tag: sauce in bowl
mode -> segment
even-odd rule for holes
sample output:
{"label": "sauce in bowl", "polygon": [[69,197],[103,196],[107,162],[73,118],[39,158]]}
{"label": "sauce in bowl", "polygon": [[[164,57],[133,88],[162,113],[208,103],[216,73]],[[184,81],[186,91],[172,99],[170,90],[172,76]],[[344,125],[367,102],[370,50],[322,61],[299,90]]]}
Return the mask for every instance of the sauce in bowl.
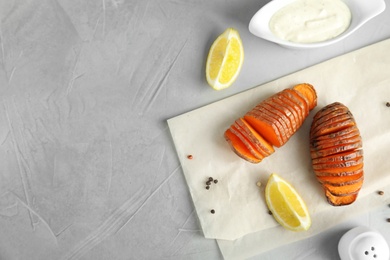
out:
{"label": "sauce in bowl", "polygon": [[271,18],[269,22],[269,26],[272,33],[283,40],[299,43],[313,43],[325,41],[336,37],[348,29],[351,22],[351,13],[347,5],[340,0],[296,0],[277,11]]}

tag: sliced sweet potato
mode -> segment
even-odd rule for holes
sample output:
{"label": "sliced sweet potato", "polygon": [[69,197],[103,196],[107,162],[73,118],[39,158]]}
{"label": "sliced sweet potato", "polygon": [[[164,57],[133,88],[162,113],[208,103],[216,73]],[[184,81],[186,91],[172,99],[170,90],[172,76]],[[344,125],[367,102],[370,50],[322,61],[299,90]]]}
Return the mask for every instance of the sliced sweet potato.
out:
{"label": "sliced sweet potato", "polygon": [[351,169],[348,167],[355,167],[360,166],[363,162],[363,157],[360,157],[346,161],[342,161],[329,163],[324,163],[314,164],[313,167],[314,171],[318,171],[335,172],[342,172],[346,170],[349,171],[349,170],[353,170],[353,168]]}
{"label": "sliced sweet potato", "polygon": [[290,100],[290,99],[286,97],[285,97],[281,92],[276,95],[275,102],[279,102],[279,104],[284,104],[284,108],[290,111],[291,114],[294,121],[292,124],[295,125],[295,131],[297,131],[300,127],[302,124],[304,120],[302,117],[300,109],[298,105]]}
{"label": "sliced sweet potato", "polygon": [[328,126],[330,126],[338,122],[347,120],[348,119],[353,119],[353,118],[352,114],[348,111],[345,111],[345,112],[337,114],[337,115],[330,117],[329,114],[323,117],[318,118],[315,122],[314,120],[313,123],[311,127],[314,131],[320,128],[325,128]]}
{"label": "sliced sweet potato", "polygon": [[348,161],[354,159],[359,158],[363,156],[363,150],[361,149],[357,149],[359,150],[348,151],[343,153],[339,153],[337,154],[324,157],[316,158],[318,159],[313,159],[312,162],[313,166],[317,164],[326,163],[340,162],[344,161]]}
{"label": "sliced sweet potato", "polygon": [[343,206],[352,204],[357,199],[358,195],[358,193],[355,193],[343,196],[339,196],[332,194],[329,190],[325,189],[325,195],[327,199],[328,203],[334,206]]}
{"label": "sliced sweet potato", "polygon": [[360,142],[361,140],[361,136],[359,135],[355,135],[351,137],[346,136],[345,138],[337,138],[326,140],[317,141],[312,143],[311,150],[313,151],[317,151],[333,147],[355,143]]}
{"label": "sliced sweet potato", "polygon": [[292,89],[286,89],[279,93],[282,95],[282,96],[288,99],[295,104],[294,108],[295,108],[298,114],[301,118],[300,121],[300,125],[302,125],[307,116],[309,112],[309,110],[306,103],[305,102],[296,92],[291,90]]}
{"label": "sliced sweet potato", "polygon": [[297,131],[298,127],[298,125],[297,120],[295,114],[297,113],[290,106],[285,103],[283,103],[281,99],[277,98],[278,94],[276,94],[272,99],[268,100],[268,104],[278,111],[283,114],[284,117],[288,119],[288,121],[287,122],[291,130],[291,136]]}
{"label": "sliced sweet potato", "polygon": [[327,199],[330,204],[336,206],[348,205],[354,202],[363,184],[364,176],[364,169],[362,143],[362,139],[354,118],[348,108],[339,102],[335,102],[326,106],[318,111],[314,116],[310,131],[310,152],[312,160],[312,165],[318,181],[322,184]]}
{"label": "sliced sweet potato", "polygon": [[285,142],[285,138],[279,130],[283,128],[278,121],[270,117],[264,113],[252,110],[245,115],[244,114],[244,119],[261,135],[270,143],[274,146],[281,147]]}
{"label": "sliced sweet potato", "polygon": [[363,178],[360,179],[360,180],[351,184],[337,185],[327,183],[323,183],[323,187],[328,190],[331,194],[338,196],[343,196],[348,195],[359,192],[363,184]]}
{"label": "sliced sweet potato", "polygon": [[335,168],[319,169],[315,169],[314,171],[317,177],[321,175],[324,176],[336,176],[339,174],[347,173],[351,173],[360,170],[362,167],[363,169],[363,164],[356,164],[358,165],[354,165],[345,167]]}
{"label": "sliced sweet potato", "polygon": [[272,106],[267,102],[265,101],[254,108],[257,110],[259,110],[268,113],[275,119],[279,121],[279,123],[284,127],[281,130],[287,138],[288,139],[294,132],[292,128],[291,127],[289,119],[286,116],[286,115],[281,112],[273,106]]}
{"label": "sliced sweet potato", "polygon": [[314,88],[311,84],[306,83],[302,83],[294,86],[292,89],[297,91],[307,98],[309,102],[309,110],[312,110],[317,104],[317,96],[316,92]]}
{"label": "sliced sweet potato", "polygon": [[[340,105],[341,106],[337,106],[338,109],[328,113],[326,113],[320,114],[322,113],[317,114],[317,117],[315,121],[315,122],[317,124],[312,127],[316,127],[316,125],[319,125],[329,120],[339,116],[343,114],[345,114],[349,112],[348,108]],[[314,118],[313,119],[314,121]]]}
{"label": "sliced sweet potato", "polygon": [[225,137],[235,152],[245,159],[252,162],[256,162],[268,156],[274,152],[274,147],[280,147],[288,141],[291,137],[301,126],[311,110],[317,103],[317,96],[314,88],[310,85],[305,83],[304,86],[298,86],[295,88],[286,89],[264,100],[245,114],[244,116],[235,121],[225,133]]}
{"label": "sliced sweet potato", "polygon": [[346,113],[341,114],[327,120],[319,124],[317,121],[313,121],[312,125],[311,126],[311,134],[316,135],[322,135],[331,132],[335,132],[344,128],[346,128],[345,123],[348,122],[353,122],[355,121],[351,113],[350,112],[346,112]]}
{"label": "sliced sweet potato", "polygon": [[339,102],[335,102],[326,106],[321,109],[314,115],[313,120],[313,121],[317,121],[318,120],[322,117],[327,116],[327,115],[335,112],[338,113],[337,111],[340,110],[344,111],[349,110],[346,106]]}
{"label": "sliced sweet potato", "polygon": [[348,184],[351,184],[360,180],[364,178],[363,171],[362,169],[361,171],[359,171],[355,174],[351,175],[339,176],[317,176],[318,181],[321,183],[326,183],[331,184],[336,186],[340,186]]}
{"label": "sliced sweet potato", "polygon": [[338,131],[323,135],[316,137],[314,141],[312,139],[311,142],[312,144],[318,141],[327,140],[331,140],[339,138],[350,137],[356,135],[360,135],[360,132],[356,125],[352,125],[352,126],[342,129]]}
{"label": "sliced sweet potato", "polygon": [[362,147],[362,141],[361,141],[353,143],[345,144],[333,147],[325,148],[321,150],[311,150],[310,152],[312,159],[314,159],[327,156],[336,154],[348,151],[352,151],[357,149],[361,149]]}
{"label": "sliced sweet potato", "polygon": [[262,152],[264,151],[257,149],[257,147],[252,141],[249,137],[244,130],[235,123],[233,123],[230,128],[230,129],[233,133],[234,134],[239,137],[244,144],[253,155],[257,158],[262,160],[262,159],[267,156]]}
{"label": "sliced sweet potato", "polygon": [[357,169],[353,171],[350,169],[346,169],[335,171],[325,171],[315,170],[314,172],[317,178],[321,176],[328,177],[337,177],[353,175],[357,174],[363,171],[363,164],[361,164],[359,168],[358,166]]}
{"label": "sliced sweet potato", "polygon": [[307,98],[306,96],[305,96],[300,92],[296,90],[292,89],[291,88],[291,93],[292,93],[304,103],[306,108],[306,115],[308,115],[310,111],[310,102]]}
{"label": "sliced sweet potato", "polygon": [[261,162],[261,159],[257,158],[243,141],[243,139],[238,136],[233,132],[231,128],[230,128],[226,130],[224,135],[226,140],[230,146],[233,151],[240,157],[252,163],[257,163]]}
{"label": "sliced sweet potato", "polygon": [[310,134],[310,138],[312,139],[317,137],[342,130],[349,127],[353,126],[356,124],[354,119],[347,119],[343,121],[334,122],[333,124],[330,124],[321,128],[311,129]]}
{"label": "sliced sweet potato", "polygon": [[246,122],[244,118],[240,118],[234,122],[236,123],[236,124],[243,129],[243,130],[251,141],[257,148],[258,150],[263,152],[265,155],[265,157],[270,155],[274,153],[274,149],[272,145],[268,142]]}

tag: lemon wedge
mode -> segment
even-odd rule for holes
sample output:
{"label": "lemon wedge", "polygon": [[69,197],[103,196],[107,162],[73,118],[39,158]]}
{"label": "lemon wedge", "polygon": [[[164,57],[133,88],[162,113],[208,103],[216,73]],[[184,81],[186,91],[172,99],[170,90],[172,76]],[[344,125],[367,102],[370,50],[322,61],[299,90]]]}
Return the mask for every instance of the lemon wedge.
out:
{"label": "lemon wedge", "polygon": [[294,188],[286,181],[276,174],[272,173],[269,178],[265,190],[265,196],[267,205],[273,216],[283,227],[289,230],[296,231],[301,231],[308,230],[311,225],[311,220],[306,204]]}
{"label": "lemon wedge", "polygon": [[244,52],[242,42],[240,37],[238,31],[232,28],[228,28],[219,36],[217,38],[212,45],[208,54],[206,65],[206,78],[209,85],[216,90],[220,90],[229,87],[236,79],[241,69],[243,63],[244,57]]}

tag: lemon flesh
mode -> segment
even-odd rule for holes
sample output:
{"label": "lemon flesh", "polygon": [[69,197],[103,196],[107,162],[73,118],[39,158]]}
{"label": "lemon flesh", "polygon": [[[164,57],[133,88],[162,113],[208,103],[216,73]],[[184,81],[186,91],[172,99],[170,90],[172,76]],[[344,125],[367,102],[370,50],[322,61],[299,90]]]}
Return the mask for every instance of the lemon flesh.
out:
{"label": "lemon flesh", "polygon": [[241,39],[239,35],[238,31],[232,28],[228,28],[215,40],[211,47],[207,58],[206,67],[206,78],[209,85],[216,90],[220,90],[229,87],[236,79],[241,69],[243,63],[244,55],[243,47]]}
{"label": "lemon flesh", "polygon": [[306,204],[294,188],[286,181],[280,177],[276,174],[271,174],[267,183],[265,190],[265,196],[267,205],[272,214],[276,220],[278,222],[285,228],[294,231],[301,231],[308,230],[311,225],[311,220]]}

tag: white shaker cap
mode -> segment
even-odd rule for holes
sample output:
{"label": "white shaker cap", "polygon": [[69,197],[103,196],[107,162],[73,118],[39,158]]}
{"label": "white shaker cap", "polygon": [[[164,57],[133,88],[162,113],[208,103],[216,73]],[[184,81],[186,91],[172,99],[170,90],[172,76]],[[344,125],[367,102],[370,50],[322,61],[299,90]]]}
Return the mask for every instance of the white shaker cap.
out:
{"label": "white shaker cap", "polygon": [[338,246],[339,255],[342,260],[389,260],[389,247],[385,239],[380,233],[367,227],[361,226],[352,229],[345,233],[340,240]]}

